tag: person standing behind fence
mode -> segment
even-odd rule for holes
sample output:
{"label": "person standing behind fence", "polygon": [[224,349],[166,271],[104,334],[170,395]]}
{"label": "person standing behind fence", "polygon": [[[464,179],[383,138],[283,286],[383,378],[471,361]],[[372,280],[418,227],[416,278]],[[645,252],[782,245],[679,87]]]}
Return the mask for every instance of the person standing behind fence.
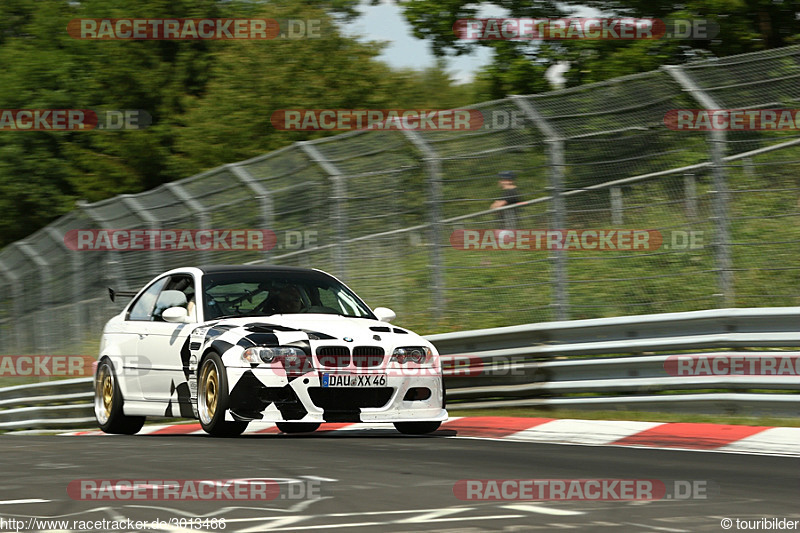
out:
{"label": "person standing behind fence", "polygon": [[[495,209],[520,203],[522,200],[519,194],[515,181],[515,173],[511,171],[503,171],[499,173],[498,184],[502,191],[502,197],[491,204],[490,208]],[[498,222],[502,224],[503,229],[516,229],[518,218],[516,209],[503,209],[498,215]]]}

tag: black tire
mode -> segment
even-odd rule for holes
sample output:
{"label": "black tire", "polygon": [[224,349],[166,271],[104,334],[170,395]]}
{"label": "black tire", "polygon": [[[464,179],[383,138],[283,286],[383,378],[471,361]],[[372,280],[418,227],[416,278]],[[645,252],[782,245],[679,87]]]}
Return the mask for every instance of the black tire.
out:
{"label": "black tire", "polygon": [[393,424],[400,433],[412,435],[420,435],[432,433],[440,427],[441,422],[397,422]]}
{"label": "black tire", "polygon": [[320,427],[321,423],[307,423],[285,422],[277,422],[276,425],[281,432],[289,434],[298,433],[308,433],[316,431]]}
{"label": "black tire", "polygon": [[224,365],[219,355],[210,351],[202,361],[198,371],[197,396],[197,405],[198,415],[203,430],[214,437],[229,437],[241,435],[247,427],[249,422],[235,421],[226,421],[225,417],[229,404],[227,376]]}
{"label": "black tire", "polygon": [[124,401],[112,363],[109,359],[103,358],[98,365],[94,385],[94,405],[95,417],[100,428],[104,433],[133,435],[139,432],[145,423],[146,418],[142,416],[128,416],[124,414],[123,409]]}

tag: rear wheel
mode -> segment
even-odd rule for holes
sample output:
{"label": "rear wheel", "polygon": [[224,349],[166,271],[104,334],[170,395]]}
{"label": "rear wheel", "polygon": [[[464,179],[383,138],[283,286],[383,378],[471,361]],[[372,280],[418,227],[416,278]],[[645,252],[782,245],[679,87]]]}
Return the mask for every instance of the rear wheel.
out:
{"label": "rear wheel", "polygon": [[442,422],[397,422],[393,424],[399,432],[404,434],[417,435],[428,434],[437,430],[440,426]]}
{"label": "rear wheel", "polygon": [[123,397],[111,362],[107,359],[103,359],[98,365],[95,377],[94,396],[94,412],[100,428],[104,433],[133,435],[140,431],[146,421],[144,416],[126,416],[123,412]]}
{"label": "rear wheel", "polygon": [[211,352],[203,359],[198,376],[197,399],[197,409],[202,429],[213,436],[223,437],[238,436],[247,428],[249,422],[233,421],[225,421],[225,414],[228,409],[229,402],[227,376],[224,366],[220,357],[217,353]]}
{"label": "rear wheel", "polygon": [[316,430],[320,427],[321,423],[307,423],[285,422],[277,422],[276,425],[281,432],[289,434],[294,433],[308,433],[312,432]]}

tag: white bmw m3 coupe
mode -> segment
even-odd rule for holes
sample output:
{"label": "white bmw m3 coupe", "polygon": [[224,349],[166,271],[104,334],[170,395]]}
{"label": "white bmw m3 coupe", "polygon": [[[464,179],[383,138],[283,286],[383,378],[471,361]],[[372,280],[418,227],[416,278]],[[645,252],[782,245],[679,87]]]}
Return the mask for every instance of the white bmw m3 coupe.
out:
{"label": "white bmw m3 coupe", "polygon": [[95,377],[95,414],[100,428],[107,433],[137,434],[148,416],[197,418],[205,431],[214,436],[240,435],[251,421],[273,422],[285,433],[314,431],[323,422],[390,422],[403,434],[433,433],[447,417],[440,359],[434,345],[410,331],[390,325],[395,313],[383,307],[372,310],[350,289],[334,277],[317,269],[252,266],[181,267],[159,275],[136,294],[109,291],[113,300],[117,295],[133,296],[131,302],[105,325]]}

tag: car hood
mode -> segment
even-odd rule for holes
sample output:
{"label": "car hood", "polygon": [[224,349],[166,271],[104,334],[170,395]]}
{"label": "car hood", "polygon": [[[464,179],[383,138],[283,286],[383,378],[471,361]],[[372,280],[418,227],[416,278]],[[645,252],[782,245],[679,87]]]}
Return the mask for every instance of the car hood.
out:
{"label": "car hood", "polygon": [[304,313],[302,314],[278,314],[266,316],[242,317],[221,319],[207,322],[203,327],[212,327],[221,325],[240,326],[259,324],[267,327],[275,326],[289,330],[302,331],[309,334],[309,338],[316,340],[339,340],[347,338],[349,342],[360,343],[379,340],[404,344],[422,344],[426,346],[433,346],[422,337],[410,331],[385,322],[371,319],[346,317],[338,315],[326,314]]}

